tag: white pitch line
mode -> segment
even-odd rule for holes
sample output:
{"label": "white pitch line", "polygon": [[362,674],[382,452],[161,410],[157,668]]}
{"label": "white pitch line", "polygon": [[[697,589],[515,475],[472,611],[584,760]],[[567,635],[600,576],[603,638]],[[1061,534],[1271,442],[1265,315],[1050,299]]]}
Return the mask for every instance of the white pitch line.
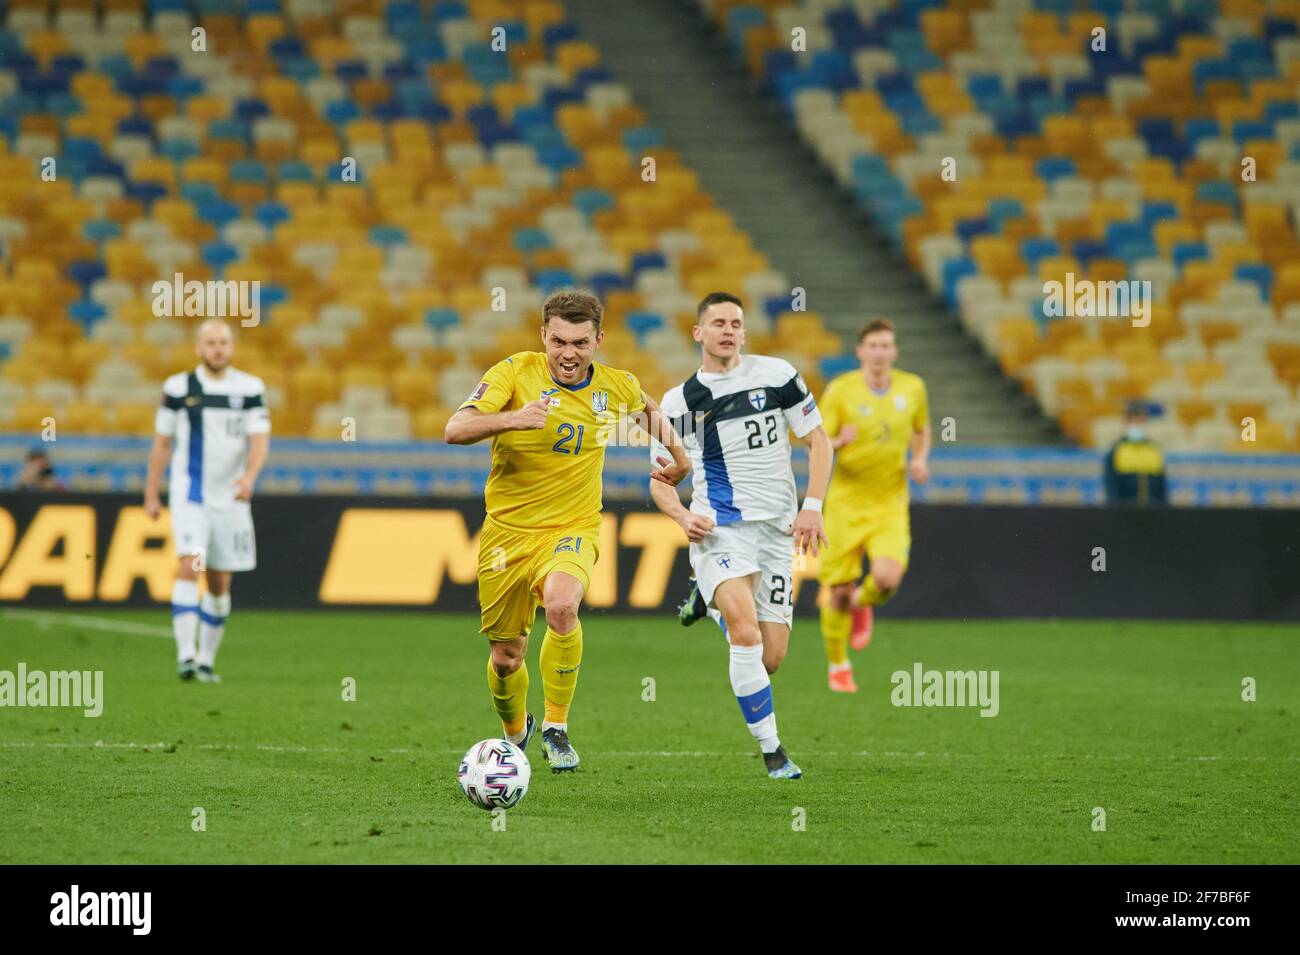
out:
{"label": "white pitch line", "polygon": [[[408,748],[390,748],[375,750],[320,746],[285,746],[261,743],[227,743],[190,745],[182,744],[178,747],[208,751],[236,751],[249,750],[291,753],[382,753],[390,755],[425,754],[429,755],[460,754],[458,749],[419,750]],[[0,748],[162,749],[172,744],[165,741],[145,742],[109,742],[98,740],[92,743],[75,743],[56,741],[0,741]],[[872,752],[804,751],[803,755],[815,758],[931,758],[950,759],[973,758],[985,760],[987,755],[968,753],[935,753],[890,751]],[[600,755],[613,758],[682,757],[705,758],[733,758],[751,755],[749,751],[603,751]],[[1173,761],[1249,761],[1300,760],[1300,755],[1254,756],[1203,755],[1197,756],[1171,755],[1163,758]],[[1147,754],[1113,754],[1105,755],[1072,753],[1037,755],[1035,759],[1140,760],[1149,761],[1155,758]]]}
{"label": "white pitch line", "polygon": [[48,627],[52,625],[80,626],[90,629],[133,635],[170,638],[174,635],[171,629],[158,626],[116,620],[111,618],[69,613],[6,609],[0,611],[0,618],[27,622],[39,627]]}

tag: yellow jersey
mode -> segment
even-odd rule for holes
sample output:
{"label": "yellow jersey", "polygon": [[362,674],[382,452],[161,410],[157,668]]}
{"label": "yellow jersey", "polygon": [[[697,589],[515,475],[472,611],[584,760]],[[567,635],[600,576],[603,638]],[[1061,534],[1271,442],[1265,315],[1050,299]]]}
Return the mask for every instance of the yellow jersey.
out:
{"label": "yellow jersey", "polygon": [[929,425],[928,398],[923,380],[917,375],[894,368],[891,372],[888,389],[882,394],[875,393],[867,384],[860,369],[833,378],[818,403],[827,433],[834,439],[845,426],[856,427],[856,437],[837,451],[828,498],[836,497],[862,508],[893,504],[908,498],[908,486],[905,471],[907,450],[913,434]]}
{"label": "yellow jersey", "polygon": [[518,529],[555,528],[595,519],[602,508],[602,472],[608,438],[622,417],[641,414],[645,407],[639,382],[633,374],[593,362],[586,383],[572,386],[562,385],[551,376],[544,352],[519,352],[491,367],[461,408],[473,407],[484,413],[514,410],[541,398],[550,398],[551,408],[544,429],[504,432],[493,437],[491,465],[485,491],[486,514],[500,523]]}

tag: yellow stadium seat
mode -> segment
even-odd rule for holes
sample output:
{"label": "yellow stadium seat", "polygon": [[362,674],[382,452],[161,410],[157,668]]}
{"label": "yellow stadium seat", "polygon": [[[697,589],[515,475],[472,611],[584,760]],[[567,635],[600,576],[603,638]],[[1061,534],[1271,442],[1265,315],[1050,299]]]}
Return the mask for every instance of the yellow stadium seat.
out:
{"label": "yellow stadium seat", "polygon": [[1216,403],[1201,399],[1190,399],[1176,403],[1175,410],[1178,420],[1188,427],[1195,425],[1199,421],[1212,418],[1217,414],[1219,409]]}
{"label": "yellow stadium seat", "polygon": [[588,43],[582,41],[570,40],[559,44],[553,49],[555,62],[570,80],[581,70],[593,68],[599,64],[599,54],[595,47]]}
{"label": "yellow stadium seat", "polygon": [[74,434],[85,434],[102,433],[107,429],[108,415],[103,406],[83,401],[74,401],[57,416],[59,428]]}
{"label": "yellow stadium seat", "polygon": [[135,403],[117,403],[113,409],[113,417],[106,427],[111,433],[140,436],[151,436],[154,432],[155,427],[157,406],[153,404]]}
{"label": "yellow stadium seat", "polygon": [[410,365],[405,365],[396,369],[391,378],[391,390],[394,402],[405,407],[417,414],[422,409],[435,404],[437,399],[437,377],[426,368]]}
{"label": "yellow stadium seat", "polygon": [[1177,220],[1161,220],[1156,223],[1153,229],[1154,237],[1157,247],[1163,256],[1171,255],[1173,246],[1177,244],[1195,242],[1200,240],[1199,230],[1189,222]]}
{"label": "yellow stadium seat", "polygon": [[388,383],[388,378],[382,366],[368,363],[364,364],[352,364],[342,370],[340,378],[343,389],[355,387],[386,388]]}
{"label": "yellow stadium seat", "polygon": [[125,42],[125,50],[137,69],[143,68],[151,58],[165,55],[166,51],[162,38],[159,34],[150,33],[134,33],[127,36]]}
{"label": "yellow stadium seat", "polygon": [[436,407],[424,407],[414,411],[413,430],[416,439],[442,441],[447,422],[454,413],[455,409]]}
{"label": "yellow stadium seat", "polygon": [[325,365],[304,365],[293,372],[291,376],[291,387],[293,396],[302,404],[317,404],[336,399],[339,391],[339,380],[335,373]]}

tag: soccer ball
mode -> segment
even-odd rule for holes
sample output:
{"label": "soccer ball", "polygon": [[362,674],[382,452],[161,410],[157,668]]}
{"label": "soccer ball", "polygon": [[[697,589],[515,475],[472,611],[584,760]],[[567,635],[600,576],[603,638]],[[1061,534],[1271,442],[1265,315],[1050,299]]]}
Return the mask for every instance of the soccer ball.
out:
{"label": "soccer ball", "polygon": [[471,803],[486,810],[511,808],[519,803],[527,792],[532,770],[526,755],[520,747],[504,739],[487,739],[474,744],[465,755],[459,767],[458,778],[462,790]]}

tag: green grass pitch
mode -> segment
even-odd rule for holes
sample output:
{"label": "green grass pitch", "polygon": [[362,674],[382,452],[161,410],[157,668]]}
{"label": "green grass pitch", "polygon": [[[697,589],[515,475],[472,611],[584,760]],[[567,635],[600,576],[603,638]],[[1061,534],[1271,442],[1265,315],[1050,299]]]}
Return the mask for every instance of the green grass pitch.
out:
{"label": "green grass pitch", "polygon": [[[220,659],[221,685],[181,684],[165,612],[104,612],[97,619],[146,625],[155,635],[95,630],[65,614],[43,619],[0,611],[0,669],[103,669],[105,710],[98,719],[68,709],[0,709],[0,863],[377,863],[818,862],[1299,863],[1300,637],[1293,626],[1079,621],[880,622],[871,648],[855,656],[860,694],[829,694],[815,620],[798,619],[789,657],[773,683],[781,736],[805,774],[803,781],[769,781],[730,694],[724,640],[707,620],[685,631],[673,620],[586,612],[584,665],[569,726],[583,769],[553,777],[534,743],[531,792],[496,831],[492,816],[464,800],[454,774],[469,744],[500,733],[485,688],[486,646],[468,615],[262,612],[236,609]],[[889,674],[918,662],[928,668],[1000,671],[1000,714],[982,719],[976,709],[894,707]],[[530,708],[541,717],[537,631],[530,649]],[[1257,680],[1257,703],[1241,700],[1244,677]],[[346,677],[356,679],[356,702],[341,699]],[[1093,831],[1094,806],[1105,810],[1105,831]],[[192,829],[196,806],[205,810],[206,831]]]}

